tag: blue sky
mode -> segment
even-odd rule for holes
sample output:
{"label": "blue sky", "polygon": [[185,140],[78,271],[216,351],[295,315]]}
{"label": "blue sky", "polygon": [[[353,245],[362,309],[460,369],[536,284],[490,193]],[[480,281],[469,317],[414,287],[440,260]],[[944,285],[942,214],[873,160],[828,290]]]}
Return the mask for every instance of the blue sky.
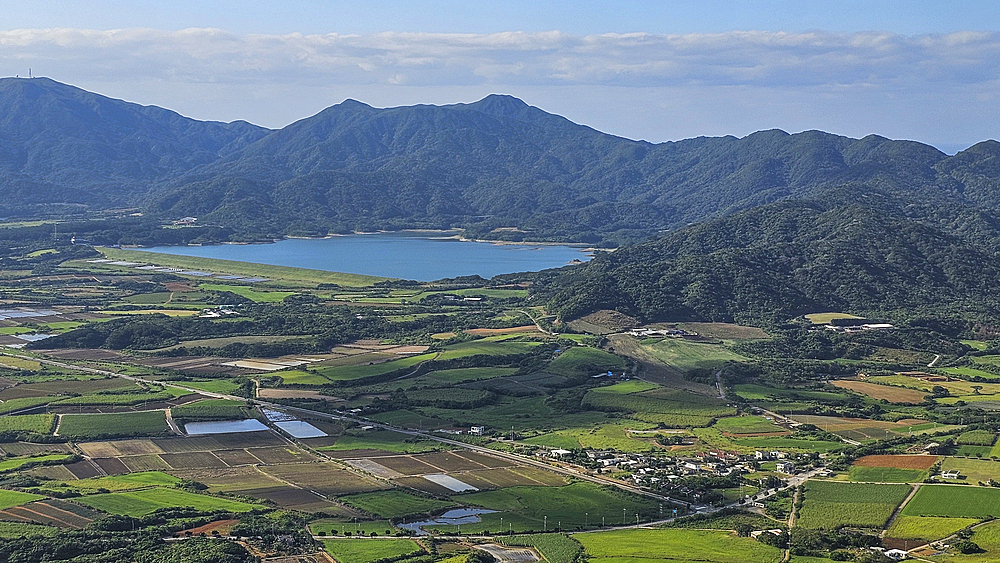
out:
{"label": "blue sky", "polygon": [[1000,2],[722,0],[621,2],[461,1],[411,2],[396,1],[202,2],[23,1],[6,5],[0,24],[0,75],[44,75],[110,96],[171,108],[191,117],[227,121],[241,119],[276,128],[351,97],[378,106],[472,101],[494,92],[513,94],[534,105],[610,133],[658,142],[702,135],[745,135],[760,129],[819,129],[856,137],[871,133],[932,143],[950,152],[1000,134],[1000,112],[995,112],[1000,83]]}

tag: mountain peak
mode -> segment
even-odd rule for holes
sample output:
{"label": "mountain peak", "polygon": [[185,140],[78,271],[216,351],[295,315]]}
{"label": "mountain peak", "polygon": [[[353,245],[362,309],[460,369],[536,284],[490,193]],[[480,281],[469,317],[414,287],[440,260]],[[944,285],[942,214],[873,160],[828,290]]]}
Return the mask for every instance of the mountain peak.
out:
{"label": "mountain peak", "polygon": [[516,117],[522,115],[526,110],[530,110],[532,107],[520,99],[513,96],[502,94],[491,94],[470,105],[477,110],[498,117]]}

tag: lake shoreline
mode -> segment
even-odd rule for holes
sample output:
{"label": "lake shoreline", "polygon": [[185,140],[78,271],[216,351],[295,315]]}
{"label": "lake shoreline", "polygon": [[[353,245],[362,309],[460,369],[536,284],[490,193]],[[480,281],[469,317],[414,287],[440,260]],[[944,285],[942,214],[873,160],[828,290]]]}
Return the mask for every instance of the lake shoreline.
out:
{"label": "lake shoreline", "polygon": [[[289,237],[267,243],[243,244],[160,245],[135,249],[164,254],[181,255],[338,272],[345,272],[376,277],[425,281],[473,275],[489,278],[502,274],[538,271],[583,263],[593,258],[598,249],[590,249],[583,245],[469,240],[455,230],[401,230],[373,233],[316,237]],[[469,244],[482,241],[489,244]]]}

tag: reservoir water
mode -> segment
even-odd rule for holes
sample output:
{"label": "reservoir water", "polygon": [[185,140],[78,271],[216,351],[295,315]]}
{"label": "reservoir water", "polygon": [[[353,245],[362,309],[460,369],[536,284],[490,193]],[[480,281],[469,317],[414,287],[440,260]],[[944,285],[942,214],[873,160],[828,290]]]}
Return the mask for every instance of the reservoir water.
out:
{"label": "reservoir water", "polygon": [[585,248],[566,245],[498,244],[483,242],[461,241],[446,234],[421,232],[393,232],[337,236],[321,239],[287,239],[272,244],[189,246],[169,246],[146,248],[142,250],[169,254],[231,260],[423,281],[477,274],[488,279],[499,274],[540,270],[564,266],[575,260],[585,261],[591,258]]}

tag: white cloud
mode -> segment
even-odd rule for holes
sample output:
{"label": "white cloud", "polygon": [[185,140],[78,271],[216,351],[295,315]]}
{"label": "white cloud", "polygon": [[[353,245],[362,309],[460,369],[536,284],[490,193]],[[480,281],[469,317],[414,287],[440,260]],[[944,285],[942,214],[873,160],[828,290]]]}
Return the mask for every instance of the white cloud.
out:
{"label": "white cloud", "polygon": [[[447,92],[562,92],[551,99],[585,98],[593,93],[615,91],[622,104],[639,106],[639,100],[701,98],[683,103],[693,114],[712,115],[711,103],[729,104],[714,110],[734,118],[732,132],[742,132],[749,122],[733,114],[733,108],[750,108],[755,124],[771,116],[772,127],[787,121],[784,110],[815,118],[818,129],[837,124],[828,106],[839,106],[844,130],[861,129],[884,112],[885,100],[906,100],[920,111],[936,113],[949,95],[974,101],[966,111],[979,111],[1000,75],[1000,33],[968,32],[913,36],[876,32],[844,34],[822,32],[792,33],[754,31],[673,35],[639,33],[578,36],[554,31],[537,33],[513,32],[484,34],[420,33],[240,35],[209,27],[173,31],[139,28],[118,30],[42,29],[0,31],[0,74],[26,74],[30,65],[34,73],[81,85],[115,85],[108,94],[126,96],[131,92],[158,92],[160,97],[139,99],[207,117],[250,120],[276,126],[319,109],[314,100],[340,96],[393,104],[448,101]],[[603,124],[615,109],[595,106],[583,120]],[[257,101],[256,115],[230,115],[233,110]],[[672,137],[611,128],[612,132],[657,139]],[[198,85],[213,84],[198,100]],[[916,133],[926,119],[910,119]],[[240,103],[224,104],[226,96],[241,97]],[[173,91],[179,98],[174,104],[166,98]],[[870,104],[851,112],[854,102]]]}
{"label": "white cloud", "polygon": [[642,87],[653,85],[693,83],[779,87],[825,84],[847,84],[905,79],[917,82],[930,78],[972,81],[996,79],[1000,60],[1000,33],[967,32],[913,37],[874,32],[857,34],[749,32],[674,35],[614,34],[575,36],[557,32],[533,33],[514,32],[487,34],[380,33],[367,35],[238,35],[212,28],[165,31],[152,29],[98,30],[57,29],[0,31],[0,64],[11,67],[33,58],[45,65],[85,64],[102,73],[139,72],[146,78],[174,79],[178,76],[211,76],[213,82],[244,82],[292,72],[341,83],[391,80],[402,72],[426,85],[460,85],[490,81],[532,84],[593,84]]}

